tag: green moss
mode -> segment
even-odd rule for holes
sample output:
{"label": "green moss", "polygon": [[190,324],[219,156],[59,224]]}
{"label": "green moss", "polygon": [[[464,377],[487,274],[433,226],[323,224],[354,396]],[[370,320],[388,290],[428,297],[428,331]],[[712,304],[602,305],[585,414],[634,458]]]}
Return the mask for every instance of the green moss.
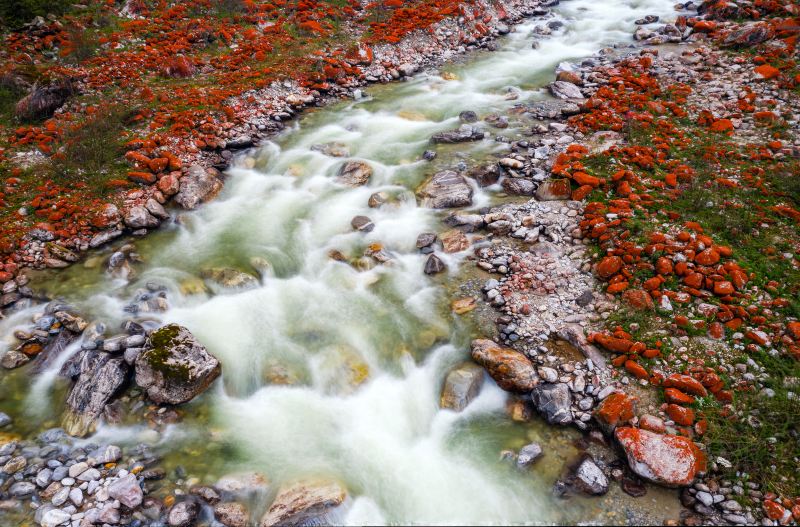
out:
{"label": "green moss", "polygon": [[176,324],[171,324],[154,331],[150,336],[150,340],[151,348],[147,350],[143,353],[144,360],[156,371],[162,374],[166,380],[181,382],[187,382],[191,379],[189,366],[181,364],[169,360],[172,356],[171,351],[176,347],[186,343],[184,339],[179,338],[182,328]]}

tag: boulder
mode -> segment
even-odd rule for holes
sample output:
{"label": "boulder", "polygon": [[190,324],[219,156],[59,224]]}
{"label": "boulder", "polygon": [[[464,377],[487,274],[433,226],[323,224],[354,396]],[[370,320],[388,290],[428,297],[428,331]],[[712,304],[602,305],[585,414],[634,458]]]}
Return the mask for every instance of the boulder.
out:
{"label": "boulder", "polygon": [[556,81],[547,86],[554,97],[561,99],[583,99],[583,95],[579,87],[569,82],[561,81]]}
{"label": "boulder", "polygon": [[132,229],[149,228],[153,228],[159,225],[160,221],[155,217],[143,206],[133,206],[125,213],[124,222],[126,226]]}
{"label": "boulder", "polygon": [[84,436],[93,430],[95,422],[101,415],[107,403],[122,386],[126,379],[129,367],[122,358],[114,358],[109,354],[101,352],[87,351],[83,356],[80,363],[80,373],[66,401],[67,409],[63,419],[63,428],[69,434],[75,436]]}
{"label": "boulder", "polygon": [[484,375],[484,371],[482,367],[474,363],[468,362],[457,366],[448,372],[442,391],[440,401],[440,407],[444,409],[450,409],[460,413],[479,393],[483,383]]}
{"label": "boulder", "polygon": [[590,455],[584,455],[570,475],[569,480],[570,485],[582,493],[589,495],[603,495],[608,491],[609,485],[609,480]]}
{"label": "boulder", "polygon": [[706,471],[706,456],[693,441],[683,436],[660,434],[641,429],[629,427],[618,427],[615,432],[615,438],[626,454],[629,465],[634,472],[641,477],[658,484],[670,487],[678,487],[691,485],[698,474]]}
{"label": "boulder", "polygon": [[446,270],[446,264],[438,257],[434,254],[430,254],[427,259],[424,266],[424,273],[428,275],[432,275],[440,273]]}
{"label": "boulder", "polygon": [[206,350],[187,329],[176,324],[170,324],[155,331],[150,335],[146,348],[137,357],[135,363],[136,383],[146,391],[149,398],[157,403],[181,404],[189,401],[207,389],[210,384],[220,375],[221,367],[217,359]]}
{"label": "boulder", "polygon": [[261,520],[260,527],[270,527],[278,525],[313,525],[336,524],[341,522],[333,521],[332,514],[341,507],[347,497],[347,490],[335,481],[306,481],[295,483],[281,487],[275,499]]}
{"label": "boulder", "polygon": [[199,204],[209,201],[215,197],[222,188],[222,183],[216,176],[216,174],[198,165],[193,165],[188,168],[186,173],[180,181],[180,191],[175,195],[174,199],[176,203],[185,209],[195,209]]}
{"label": "boulder", "polygon": [[458,129],[440,132],[432,136],[430,140],[434,143],[445,144],[450,144],[482,140],[486,134],[479,129],[468,124],[462,124]]}
{"label": "boulder", "polygon": [[572,400],[572,396],[568,385],[564,383],[542,383],[535,387],[531,393],[531,397],[534,405],[538,411],[546,420],[549,424],[570,424],[573,420],[571,410]]}
{"label": "boulder", "polygon": [[529,466],[536,462],[542,455],[543,451],[540,445],[536,443],[531,443],[522,447],[516,459],[517,466],[521,468]]}
{"label": "boulder", "polygon": [[470,244],[469,240],[463,232],[457,229],[453,229],[440,235],[440,239],[445,253],[455,253],[463,251],[469,248]]}
{"label": "boulder", "polygon": [[464,177],[453,171],[447,171],[437,172],[423,187],[419,193],[424,206],[432,208],[449,208],[462,207],[471,205],[472,201],[473,190]]}
{"label": "boulder", "polygon": [[503,347],[488,339],[477,339],[472,342],[472,358],[486,369],[488,373],[503,390],[521,393],[529,392],[537,386],[539,379],[532,363],[525,355],[515,350]]}
{"label": "boulder", "polygon": [[520,178],[507,178],[502,181],[502,186],[506,193],[511,195],[530,196],[535,195],[537,188],[535,183],[531,180]]}
{"label": "boulder", "polygon": [[350,161],[343,164],[339,170],[337,177],[337,181],[349,187],[358,187],[367,184],[373,173],[373,170],[371,166],[364,162],[358,161]]}

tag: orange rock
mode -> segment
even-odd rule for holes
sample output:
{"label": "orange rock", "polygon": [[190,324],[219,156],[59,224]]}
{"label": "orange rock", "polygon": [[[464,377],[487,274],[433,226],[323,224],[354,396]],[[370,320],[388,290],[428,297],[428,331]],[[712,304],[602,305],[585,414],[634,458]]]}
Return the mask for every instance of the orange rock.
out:
{"label": "orange rock", "polygon": [[609,351],[617,353],[627,353],[634,343],[630,340],[618,338],[602,334],[596,334],[594,337],[594,342]]}
{"label": "orange rock", "polygon": [[628,282],[620,282],[612,284],[605,290],[610,294],[616,294],[626,290],[629,284]]}
{"label": "orange rock", "polygon": [[624,291],[623,298],[631,307],[638,309],[653,309],[653,301],[649,294],[642,290],[638,289]]}
{"label": "orange rock", "polygon": [[627,423],[635,414],[635,398],[624,393],[617,392],[610,395],[600,403],[594,412],[594,416],[601,428],[609,434],[618,426]]}
{"label": "orange rock", "polygon": [[713,265],[719,262],[720,258],[720,254],[713,248],[708,248],[698,254],[695,258],[695,262],[701,265]]}
{"label": "orange rock", "polygon": [[785,508],[780,504],[775,501],[771,500],[764,500],[763,505],[764,510],[766,514],[770,519],[775,520],[781,520],[787,512]]}
{"label": "orange rock", "polygon": [[607,256],[601,260],[597,266],[597,274],[602,278],[607,279],[619,272],[623,265],[622,259],[618,256]]}
{"label": "orange rock", "polygon": [[625,369],[634,376],[639,379],[646,379],[650,377],[646,369],[636,362],[631,360],[627,360],[624,364]]}
{"label": "orange rock", "polygon": [[683,280],[683,283],[690,287],[695,288],[701,288],[703,284],[704,277],[701,273],[693,272],[686,275]]}
{"label": "orange rock", "polygon": [[146,185],[150,185],[156,182],[157,178],[153,173],[144,172],[130,171],[127,176],[129,180],[135,183]]}
{"label": "orange rock", "polygon": [[579,185],[588,185],[594,188],[599,186],[601,182],[599,178],[590,175],[583,172],[576,172],[572,174],[572,179]]}
{"label": "orange rock", "polygon": [[669,403],[684,405],[688,405],[694,403],[695,398],[691,396],[684,393],[676,388],[666,388],[664,391],[665,400]]}
{"label": "orange rock", "polygon": [[717,132],[726,132],[733,131],[734,127],[732,121],[729,119],[720,119],[713,122],[711,126],[711,130]]}
{"label": "orange rock", "polygon": [[796,341],[800,341],[800,322],[796,321],[790,321],[787,325],[788,334]]}
{"label": "orange rock", "polygon": [[664,257],[659,257],[656,262],[656,270],[659,274],[664,275],[670,275],[673,271],[673,267],[672,262],[668,258]]}
{"label": "orange rock", "polygon": [[769,65],[765,64],[755,68],[755,73],[765,80],[773,79],[774,78],[780,76],[781,72],[776,68]]}
{"label": "orange rock", "polygon": [[707,394],[707,389],[698,381],[689,375],[673,374],[666,378],[663,384],[664,388],[677,388],[683,392],[700,397],[705,397]]}
{"label": "orange rock", "polygon": [[694,423],[695,417],[692,409],[673,404],[668,404],[666,411],[667,415],[676,423],[683,426],[690,426]]}
{"label": "orange rock", "polygon": [[714,293],[718,295],[729,295],[734,292],[734,288],[730,281],[719,281],[714,283]]}

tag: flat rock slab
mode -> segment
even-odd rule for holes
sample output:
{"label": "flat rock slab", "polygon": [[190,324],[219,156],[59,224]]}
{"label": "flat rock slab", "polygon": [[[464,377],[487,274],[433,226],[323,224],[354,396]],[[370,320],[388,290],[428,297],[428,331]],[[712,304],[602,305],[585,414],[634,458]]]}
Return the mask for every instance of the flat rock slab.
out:
{"label": "flat rock slab", "polygon": [[465,178],[459,174],[453,171],[446,170],[435,174],[422,188],[419,193],[423,206],[440,209],[445,208],[465,207],[471,205],[472,202],[473,190]]}

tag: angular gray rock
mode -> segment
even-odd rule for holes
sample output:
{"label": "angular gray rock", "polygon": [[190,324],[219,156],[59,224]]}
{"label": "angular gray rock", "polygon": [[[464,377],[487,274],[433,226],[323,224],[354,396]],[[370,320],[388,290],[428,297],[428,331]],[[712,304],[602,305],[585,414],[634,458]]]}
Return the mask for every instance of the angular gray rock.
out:
{"label": "angular gray rock", "polygon": [[88,351],[82,357],[80,367],[80,374],[67,399],[67,410],[63,418],[63,428],[69,434],[75,436],[83,436],[92,431],[96,421],[109,401],[125,382],[129,367],[122,358],[113,358],[107,353]]}
{"label": "angular gray rock", "polygon": [[176,504],[169,510],[167,520],[169,527],[189,527],[195,524],[200,508],[198,504],[194,501],[183,501]]}
{"label": "angular gray rock", "polygon": [[160,222],[157,218],[150,214],[150,212],[143,206],[133,206],[125,213],[124,222],[126,226],[132,229],[149,228],[153,228],[158,226]]}
{"label": "angular gray rock", "polygon": [[442,272],[446,269],[446,265],[439,257],[434,254],[430,254],[427,259],[424,266],[424,273],[428,275],[433,275]]}
{"label": "angular gray rock", "polygon": [[187,329],[176,324],[171,324],[154,331],[149,337],[146,349],[135,360],[135,382],[146,391],[149,398],[158,404],[181,404],[187,402],[207,389],[210,384],[220,375],[221,369],[219,361],[206,350]]}
{"label": "angular gray rock", "polygon": [[536,193],[536,184],[530,180],[519,178],[507,178],[502,181],[502,186],[506,193],[511,195],[532,196]]}
{"label": "angular gray rock", "polygon": [[482,367],[474,363],[468,362],[457,366],[449,371],[446,377],[442,391],[440,401],[440,408],[449,409],[460,412],[478,395],[483,384],[484,376],[484,371]]}
{"label": "angular gray rock", "polygon": [[453,171],[446,170],[435,174],[422,188],[419,192],[423,206],[434,208],[451,208],[469,206],[472,202],[473,190],[464,177]]}
{"label": "angular gray rock", "polygon": [[222,187],[222,182],[217,178],[215,174],[198,165],[191,165],[181,180],[180,190],[174,197],[175,202],[185,209],[194,209],[201,203],[211,200],[218,194]]}
{"label": "angular gray rock", "polygon": [[540,414],[551,424],[570,424],[573,420],[571,412],[572,396],[567,384],[563,383],[541,383],[532,390],[531,397],[534,405]]}
{"label": "angular gray rock", "polygon": [[563,81],[556,81],[547,86],[554,97],[561,99],[584,99],[583,95],[579,87],[571,83]]}
{"label": "angular gray rock", "polygon": [[249,520],[249,514],[246,507],[240,503],[232,502],[230,503],[219,503],[214,508],[214,512],[216,519],[226,527],[247,527]]}
{"label": "angular gray rock", "polygon": [[531,465],[540,458],[543,452],[541,446],[536,443],[532,443],[524,446],[520,451],[517,457],[517,466],[521,468],[526,467]]}

